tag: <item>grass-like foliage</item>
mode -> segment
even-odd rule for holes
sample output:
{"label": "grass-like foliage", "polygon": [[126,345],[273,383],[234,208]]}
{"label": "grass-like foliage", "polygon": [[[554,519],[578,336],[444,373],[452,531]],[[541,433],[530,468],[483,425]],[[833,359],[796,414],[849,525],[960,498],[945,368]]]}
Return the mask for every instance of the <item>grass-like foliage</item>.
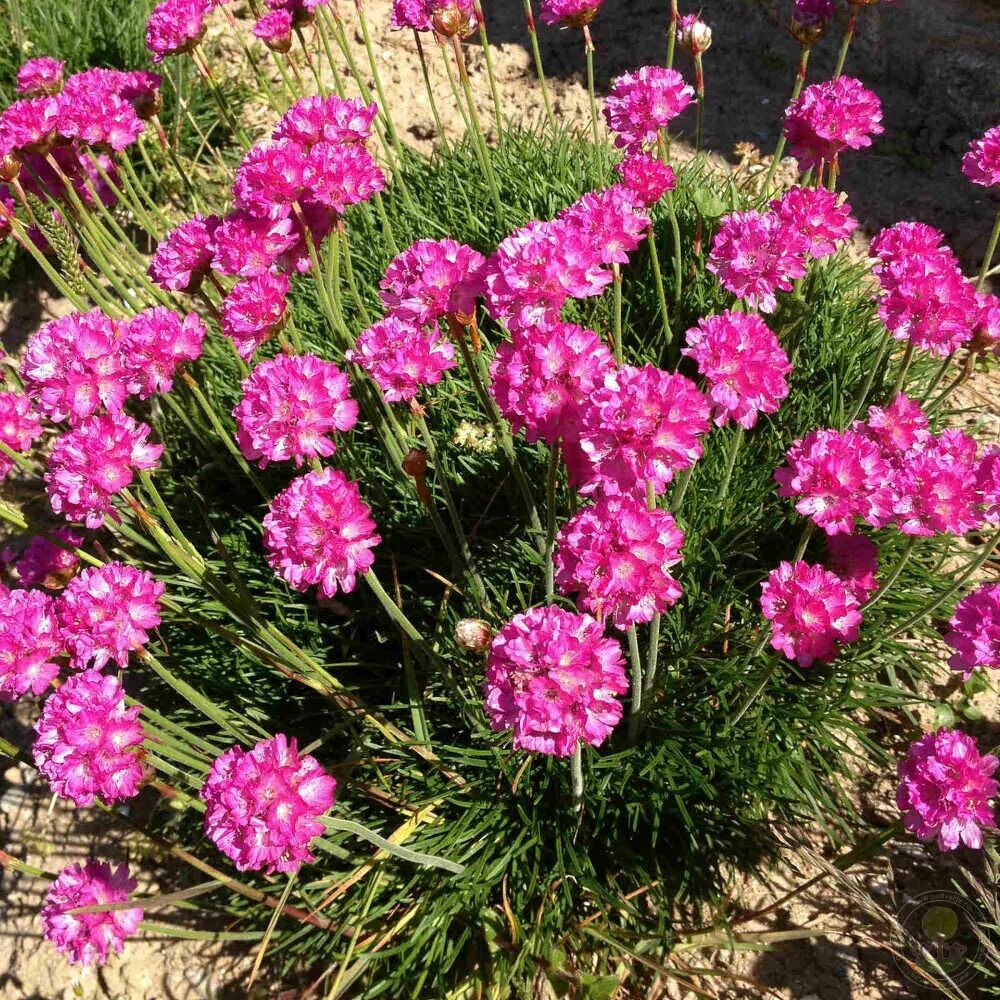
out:
{"label": "grass-like foliage", "polygon": [[[383,404],[375,385],[345,359],[358,333],[382,316],[378,283],[393,256],[420,238],[453,238],[489,255],[513,230],[619,181],[610,145],[553,125],[531,130],[511,121],[489,150],[475,134],[426,156],[396,148],[384,117],[377,120],[390,183],[380,198],[348,208],[337,230],[314,248],[314,267],[292,280],[289,327],[258,350],[255,363],[284,352],[313,353],[349,372],[362,417],[327,461],[357,483],[381,534],[372,573],[352,592],[326,601],[288,588],[268,566],[260,538],[269,502],[303,471],[281,462],[258,469],[239,453],[232,416],[246,371],[219,327],[219,305],[232,279],[207,281],[197,295],[165,293],[145,277],[146,249],[194,211],[227,211],[227,149],[248,143],[226,80],[199,80],[186,55],[173,58],[162,119],[169,150],[146,134],[109,210],[30,198],[57,255],[38,259],[81,308],[100,307],[120,321],[154,303],[201,314],[209,329],[201,357],[176,376],[173,392],[127,406],[165,448],[158,466],[116,497],[117,514],[80,547],[85,562],[123,561],[146,569],[165,585],[161,625],[124,674],[126,690],[144,709],[146,781],[141,829],[153,857],[165,850],[203,882],[182,909],[149,913],[158,931],[249,938],[280,974],[331,997],[609,996],[626,980],[639,994],[652,974],[687,976],[673,960],[694,932],[728,925],[733,877],[778,861],[773,825],[822,827],[835,843],[852,843],[863,827],[852,806],[852,774],[893,767],[899,749],[878,743],[885,719],[909,727],[940,620],[991,549],[942,535],[913,541],[891,526],[875,533],[883,592],[865,608],[861,634],[831,661],[801,670],[772,648],[760,605],[761,584],[782,560],[825,561],[825,539],[777,493],[773,476],[793,442],[818,428],[844,429],[905,386],[912,399],[934,399],[932,431],[947,420],[940,363],[900,355],[877,314],[869,266],[845,250],[813,264],[766,320],[793,362],[788,399],[744,435],[731,424],[705,435],[703,456],[663,499],[684,532],[680,601],[634,635],[651,690],[601,747],[582,747],[582,793],[566,760],[512,749],[509,732],[493,732],[483,706],[484,655],[456,643],[456,625],[475,618],[496,632],[517,613],[552,602],[573,610],[571,598],[546,595],[550,531],[583,505],[545,443],[527,444],[482,399],[482,373],[508,331],[479,309],[480,349],[420,396],[422,412]],[[769,199],[739,187],[696,158],[678,171],[676,191],[653,208],[652,234],[621,268],[621,292],[569,302],[562,315],[611,339],[620,329],[624,360],[700,377],[694,362],[680,355],[686,329],[735,303],[704,265],[721,219],[734,211],[765,208]],[[205,837],[200,790],[215,757],[235,744],[247,747],[278,732],[292,736],[337,779],[337,800],[312,848],[317,859],[290,876],[237,873]],[[37,460],[5,449],[21,470],[5,484],[1,516],[21,530],[52,536]],[[53,55],[136,65],[131,3],[113,33],[78,19],[73,46]],[[307,81],[302,64],[264,88],[246,83],[283,111]],[[400,459],[408,448],[428,450],[428,495]],[[322,15],[322,55],[344,38],[342,24]],[[67,12],[49,13],[60,38]],[[48,6],[34,5],[18,15],[37,19]]]}

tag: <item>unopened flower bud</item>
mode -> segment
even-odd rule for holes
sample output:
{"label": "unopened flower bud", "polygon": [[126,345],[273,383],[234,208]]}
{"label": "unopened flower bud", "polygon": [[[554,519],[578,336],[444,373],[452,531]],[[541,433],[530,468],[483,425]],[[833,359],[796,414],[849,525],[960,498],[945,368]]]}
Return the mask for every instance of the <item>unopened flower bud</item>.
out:
{"label": "unopened flower bud", "polygon": [[469,37],[478,26],[478,22],[473,5],[472,0],[440,0],[433,4],[433,10],[431,18],[433,28],[440,35],[446,38],[451,38],[457,36],[463,39]]}
{"label": "unopened flower bud", "polygon": [[427,468],[427,454],[425,450],[417,448],[411,448],[403,459],[402,468],[406,474],[416,479],[426,476]]}
{"label": "unopened flower bud", "polygon": [[788,31],[802,44],[808,46],[814,45],[825,35],[834,15],[834,7],[833,0],[795,0],[794,9]]}
{"label": "unopened flower bud", "polygon": [[686,15],[679,20],[677,30],[677,40],[679,44],[693,55],[699,55],[708,50],[712,42],[712,29],[696,15]]}
{"label": "unopened flower bud", "polygon": [[22,165],[19,158],[11,154],[6,154],[0,160],[0,179],[4,182],[12,182],[17,178],[21,170]]}
{"label": "unopened flower bud", "polygon": [[488,623],[479,619],[463,619],[457,623],[455,630],[455,640],[457,645],[464,650],[472,653],[481,654],[489,648],[493,638],[493,631]]}

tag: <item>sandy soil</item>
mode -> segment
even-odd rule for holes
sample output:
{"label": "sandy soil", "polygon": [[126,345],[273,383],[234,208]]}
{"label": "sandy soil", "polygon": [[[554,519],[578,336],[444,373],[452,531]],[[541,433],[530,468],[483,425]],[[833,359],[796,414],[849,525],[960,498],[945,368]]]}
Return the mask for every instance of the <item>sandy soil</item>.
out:
{"label": "sandy soil", "polygon": [[[970,139],[989,125],[1000,104],[1000,7],[984,0],[945,0],[867,9],[847,68],[879,92],[886,106],[886,132],[872,150],[845,160],[843,183],[868,233],[901,218],[920,218],[943,229],[971,271],[979,262],[994,204],[959,175],[959,157]],[[147,937],[130,943],[125,955],[99,972],[79,976],[39,937],[36,917],[42,894],[36,882],[5,872],[0,887],[0,994],[4,1000],[114,997],[123,1000],[182,1000],[245,995],[246,961],[213,945]],[[767,995],[793,1000],[884,1000],[912,993],[890,954],[872,944],[873,919],[859,907],[848,886],[830,882],[768,913],[751,927],[771,931],[808,927],[827,932],[823,937],[779,943],[765,954],[693,953],[691,965],[726,970],[750,981],[730,994],[735,999]],[[777,118],[793,82],[798,46],[778,27],[778,0],[704,0],[704,17],[715,29],[715,44],[705,58],[708,87],[706,142],[720,171],[735,166],[734,145],[748,140],[768,154],[777,138]],[[50,799],[28,768],[8,767],[0,784],[0,846],[18,857],[53,870],[92,851],[104,857],[135,856],[139,848],[113,814],[77,813]],[[411,34],[386,31],[388,0],[365,0],[389,107],[406,140],[427,150],[438,140]],[[598,89],[626,68],[662,60],[664,0],[609,0],[594,27]],[[493,0],[488,19],[495,67],[507,107],[543,112],[519,1]],[[900,840],[885,857],[851,872],[893,915],[908,895],[946,884],[955,867],[908,840]],[[587,127],[590,106],[582,83],[583,51],[579,34],[539,27],[543,55],[558,118]],[[822,841],[790,835],[799,849],[794,868],[737,886],[741,906],[753,913],[779,899],[786,888],[822,867],[806,850],[830,856]],[[64,301],[29,289],[4,306],[0,326],[10,350],[43,321],[66,310]],[[458,135],[462,124],[436,44],[427,42],[432,88],[448,136]],[[889,780],[860,773],[859,811],[870,822],[894,821]],[[993,413],[993,437],[999,431],[996,384],[980,377],[964,395],[975,417]],[[35,708],[26,702],[0,716],[0,736],[26,747]],[[484,123],[490,121],[491,105],[481,47],[471,42],[468,49],[472,82]],[[142,855],[140,864],[169,892],[184,874]],[[815,80],[829,75],[837,43],[829,38],[814,56]],[[979,697],[988,720],[1000,718],[993,692]],[[214,31],[212,40],[240,59],[239,48]],[[366,60],[359,32],[352,46],[360,66]],[[703,976],[704,986],[720,989],[720,979]],[[664,995],[688,995],[674,985]],[[263,128],[272,119],[262,111],[258,120]],[[683,53],[677,65],[688,71]]]}

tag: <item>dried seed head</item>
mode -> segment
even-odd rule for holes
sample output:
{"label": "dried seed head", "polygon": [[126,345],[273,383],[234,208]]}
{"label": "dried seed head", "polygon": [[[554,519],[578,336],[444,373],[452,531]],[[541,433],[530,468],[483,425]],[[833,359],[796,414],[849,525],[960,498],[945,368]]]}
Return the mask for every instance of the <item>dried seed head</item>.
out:
{"label": "dried seed head", "polygon": [[479,619],[463,619],[457,623],[455,630],[455,640],[457,645],[464,650],[472,653],[481,654],[489,648],[493,638],[493,631],[488,623]]}

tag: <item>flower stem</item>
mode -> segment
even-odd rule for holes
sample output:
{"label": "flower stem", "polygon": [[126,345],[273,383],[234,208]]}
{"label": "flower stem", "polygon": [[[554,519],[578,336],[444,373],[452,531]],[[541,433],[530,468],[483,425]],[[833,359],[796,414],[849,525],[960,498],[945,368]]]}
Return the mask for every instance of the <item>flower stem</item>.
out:
{"label": "flower stem", "polygon": [[671,0],[670,21],[668,27],[666,66],[669,69],[673,67],[677,37],[677,31],[679,20],[679,13],[677,0]]}
{"label": "flower stem", "polygon": [[862,607],[862,611],[867,611],[885,597],[908,563],[912,555],[917,539],[911,536],[907,541],[903,553],[892,570],[879,589]]}
{"label": "flower stem", "polygon": [[556,531],[556,497],[561,449],[559,441],[550,446],[548,473],[547,477],[546,510],[547,521],[546,532],[545,572],[546,574],[545,583],[546,601],[551,602],[554,596],[554,563],[553,556]]}
{"label": "flower stem", "polygon": [[555,120],[549,92],[543,66],[532,7],[531,0],[523,0],[525,13],[525,18],[530,39],[536,71],[540,84],[546,115],[550,128],[555,129]]}
{"label": "flower stem", "polygon": [[859,8],[852,3],[851,6],[851,12],[846,30],[844,35],[835,70],[833,77],[834,80],[839,79],[842,74],[846,59],[847,53],[854,35],[858,20],[859,14]]}
{"label": "flower stem", "polygon": [[484,54],[487,73],[493,103],[498,136],[503,136],[503,126],[502,107],[495,75],[490,44],[488,38],[484,13],[480,0],[475,0],[475,8],[479,26],[479,35]]}
{"label": "flower stem", "polygon": [[628,638],[631,672],[631,712],[628,725],[628,744],[634,746],[638,738],[644,687],[642,663],[638,640],[637,625],[633,623],[628,630]]}
{"label": "flower stem", "polygon": [[648,236],[649,251],[662,326],[665,339],[665,347],[669,348],[674,340],[668,314],[668,309],[657,245],[655,226],[651,225]]}
{"label": "flower stem", "polygon": [[578,742],[572,754],[570,762],[572,795],[574,811],[578,814],[582,813],[583,807],[584,781],[582,767],[582,748],[580,743]]}
{"label": "flower stem", "polygon": [[893,388],[890,401],[894,400],[898,396],[902,390],[912,361],[914,350],[913,341],[908,341]]}
{"label": "flower stem", "polygon": [[737,425],[730,442],[724,474],[715,498],[716,504],[720,504],[727,494],[735,464],[737,455],[745,438],[745,432],[743,426]]}
{"label": "flower stem", "polygon": [[987,246],[981,269],[977,279],[977,290],[982,291],[985,285],[986,280],[990,272],[992,262],[997,246],[1000,241],[1000,206],[998,208],[994,224]]}
{"label": "flower stem", "polygon": [[447,148],[447,139],[432,88],[428,66],[420,32],[414,30],[413,35],[417,50],[429,104],[437,133],[443,148]]}
{"label": "flower stem", "polygon": [[[811,53],[811,45],[803,45],[801,52],[795,83],[789,103],[793,102],[800,96],[807,74],[808,65]],[[786,137],[782,129],[765,180],[763,188],[765,192],[769,191],[777,168],[782,158],[786,144]]]}
{"label": "flower stem", "polygon": [[583,25],[583,31],[587,72],[587,80],[591,114],[593,137],[595,144],[600,142],[598,115],[595,92],[594,65],[594,53],[595,49],[590,30],[589,25]]}
{"label": "flower stem", "polygon": [[615,359],[620,366],[623,362],[622,319],[622,278],[620,265],[616,262],[612,264],[613,280],[614,319],[613,336],[613,348]]}
{"label": "flower stem", "polygon": [[701,53],[696,53],[694,57],[695,75],[695,85],[697,101],[696,118],[696,152],[701,150],[703,138],[703,123],[705,96],[704,77]]}

